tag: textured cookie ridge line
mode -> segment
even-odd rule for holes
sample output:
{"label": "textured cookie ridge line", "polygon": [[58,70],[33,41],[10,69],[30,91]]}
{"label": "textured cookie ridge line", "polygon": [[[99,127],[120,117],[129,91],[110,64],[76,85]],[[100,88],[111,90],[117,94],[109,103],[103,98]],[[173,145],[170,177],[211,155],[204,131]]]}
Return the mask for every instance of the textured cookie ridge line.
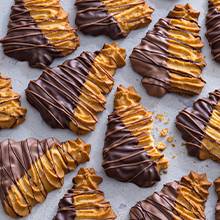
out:
{"label": "textured cookie ridge line", "polygon": [[145,110],[140,103],[141,98],[134,89],[133,87],[126,88],[122,86],[119,86],[115,95],[114,108],[114,112],[108,116],[108,123],[103,151],[103,166],[107,175],[120,181],[127,182],[133,182],[139,186],[146,187],[153,185],[160,180],[160,171],[166,169],[168,165],[168,161],[164,157],[154,146],[154,141],[151,133],[152,127],[152,113]]}
{"label": "textured cookie ridge line", "polygon": [[12,86],[11,79],[0,74],[0,123],[0,129],[9,128],[13,128],[19,125],[24,122],[27,110],[21,106],[20,99],[20,95],[17,93],[13,91]]}
{"label": "textured cookie ridge line", "polygon": [[208,98],[201,98],[194,102],[193,106],[185,109],[181,111],[178,115],[176,119],[176,125],[181,133],[183,138],[186,142],[186,146],[190,155],[195,156],[202,160],[208,159],[209,158],[214,160],[218,162],[220,161],[220,155],[218,151],[220,144],[220,134],[219,130],[220,116],[220,90],[216,90],[210,93]]}
{"label": "textured cookie ridge line", "polygon": [[58,207],[57,213],[53,220],[82,219],[93,219],[108,220],[112,220],[116,219],[116,215],[112,209],[111,204],[105,199],[104,194],[99,188],[99,183],[100,185],[102,181],[102,177],[98,176],[93,168],[81,168],[78,173],[76,177],[73,178],[73,185],[72,189],[68,190],[68,191],[60,201]]}
{"label": "textured cookie ridge line", "polygon": [[72,60],[68,60],[59,66],[51,69],[46,69],[38,79],[30,82],[26,91],[26,95],[28,100],[34,107],[38,109],[45,121],[51,126],[55,128],[68,128],[74,132],[81,134],[87,133],[94,130],[97,120],[96,115],[104,110],[106,100],[105,95],[111,91],[114,83],[113,77],[117,69],[125,65],[125,50],[114,43],[110,44],[105,44],[101,51],[93,53],[91,52],[84,52],[78,57]]}
{"label": "textured cookie ridge line", "polygon": [[151,15],[154,10],[150,7],[147,4],[144,0],[95,0],[93,1],[77,0],[75,4],[78,10],[76,17],[76,23],[80,30],[86,34],[97,35],[103,34],[109,36],[114,39],[125,37],[129,34],[130,31],[143,27],[147,26],[152,20]]}
{"label": "textured cookie ridge line", "polygon": [[188,176],[182,177],[180,181],[176,181],[169,183],[165,184],[160,192],[156,192],[142,201],[138,202],[135,206],[131,208],[130,213],[130,219],[133,220],[145,219],[146,220],[157,219],[170,220],[175,219],[194,220],[201,219],[205,220],[205,204],[207,200],[208,196],[208,190],[211,185],[207,178],[206,174],[201,174],[194,172],[190,172]]}
{"label": "textured cookie ridge line", "polygon": [[218,220],[220,219],[220,178],[217,178],[214,183],[216,192],[218,197],[218,198],[215,209],[215,219]]}
{"label": "textured cookie ridge line", "polygon": [[220,9],[219,5],[220,1],[209,0],[208,3],[208,12],[206,18],[206,25],[207,29],[206,36],[210,45],[212,54],[215,60],[215,61],[220,62],[220,52],[219,54],[220,43],[219,34],[220,30],[219,26],[220,22]]}
{"label": "textured cookie ridge line", "polygon": [[46,198],[48,193],[51,191],[62,187],[64,179],[64,175],[69,172],[74,170],[80,163],[83,163],[89,160],[90,146],[81,140],[82,139],[71,140],[61,143],[56,138],[50,138],[40,141],[33,138],[22,141],[16,141],[9,139],[0,143],[0,168],[1,173],[0,178],[0,195],[3,207],[7,214],[12,217],[23,217],[29,215],[33,207],[38,203],[42,203]]}
{"label": "textured cookie ridge line", "polygon": [[168,92],[173,92],[190,95],[195,95],[200,93],[206,82],[201,77],[202,70],[206,64],[201,51],[203,44],[199,35],[200,28],[198,22],[199,12],[193,10],[189,4],[184,5],[176,5],[173,10],[169,12],[168,16],[159,20],[152,31],[149,31],[142,40],[140,45],[135,48],[134,49],[130,57],[131,63],[134,70],[138,73],[143,76],[142,84],[150,95],[155,96],[162,96]]}
{"label": "textured cookie ridge line", "polygon": [[15,0],[15,4],[13,5],[8,26],[8,31],[6,37],[1,40],[3,44],[5,54],[21,61],[28,61],[31,67],[45,68],[45,66],[49,66],[52,62],[54,58],[65,56],[73,52],[79,45],[79,38],[76,33],[76,30],[70,26],[67,13],[63,9],[59,0],[45,1],[47,0]]}

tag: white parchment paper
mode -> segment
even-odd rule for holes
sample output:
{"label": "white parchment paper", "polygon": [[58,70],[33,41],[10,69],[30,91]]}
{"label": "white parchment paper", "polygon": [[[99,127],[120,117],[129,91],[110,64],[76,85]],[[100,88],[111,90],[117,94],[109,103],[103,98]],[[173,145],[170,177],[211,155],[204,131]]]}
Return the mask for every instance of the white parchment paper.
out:
{"label": "white parchment paper", "polygon": [[[118,41],[119,45],[127,49],[127,65],[116,73],[115,80],[115,85],[113,91],[108,95],[107,100],[106,110],[99,115],[99,121],[97,125],[96,130],[88,135],[81,137],[87,142],[92,144],[91,159],[87,164],[83,164],[80,166],[93,167],[98,171],[96,172],[104,178],[101,188],[105,193],[106,199],[110,200],[119,220],[126,220],[130,209],[137,201],[142,200],[154,192],[160,190],[164,183],[178,179],[182,176],[188,174],[190,170],[202,172],[206,172],[210,181],[214,181],[220,174],[219,169],[220,165],[209,160],[201,162],[194,158],[188,156],[185,147],[181,145],[183,142],[174,124],[177,113],[186,106],[190,105],[197,97],[191,98],[183,97],[173,94],[169,94],[164,97],[159,99],[148,96],[141,85],[141,77],[132,70],[128,58],[134,46],[136,46],[149,28],[150,30],[160,17],[165,17],[175,4],[184,3],[191,3],[193,7],[201,12],[200,18],[199,22],[202,28],[201,35],[205,44],[203,51],[206,57],[207,66],[204,70],[203,75],[207,83],[200,96],[205,96],[211,91],[220,87],[220,66],[213,61],[210,53],[210,49],[204,35],[206,30],[205,23],[205,17],[207,9],[207,0],[148,0],[148,4],[156,9],[153,15],[153,20],[149,27],[134,31],[126,38]],[[140,188],[133,184],[119,182],[106,176],[101,166],[102,160],[102,151],[106,127],[107,117],[112,111],[114,94],[117,86],[121,84],[125,86],[133,85],[142,97],[142,104],[155,113],[165,113],[169,119],[168,126],[155,120],[154,131],[154,136],[158,140],[158,133],[157,129],[168,128],[171,136],[174,136],[174,143],[177,147],[168,146],[165,152],[166,157],[170,160],[167,174],[163,174],[161,182],[150,188]],[[17,140],[24,139],[30,137],[35,137],[40,139],[52,136],[56,137],[61,140],[74,139],[77,137],[71,131],[67,130],[52,129],[43,121],[39,114],[26,100],[24,91],[31,79],[35,79],[41,74],[41,70],[30,68],[26,62],[19,62],[4,55],[0,46],[0,72],[5,74],[12,78],[14,90],[20,93],[22,98],[22,103],[28,110],[26,121],[18,127],[12,130],[0,130],[0,141],[6,138],[13,138]],[[28,217],[22,219],[26,220],[51,220],[56,213],[58,203],[65,193],[72,185],[72,177],[77,174],[78,169],[66,176],[64,185],[62,189],[51,192],[44,203],[36,206]],[[112,42],[109,38],[102,36],[96,37],[86,36],[79,32],[81,40],[81,45],[76,52],[65,58],[57,59],[52,65],[54,66],[62,63],[65,59],[74,58],[86,49],[91,51],[98,50],[107,42]],[[0,38],[6,34],[9,14],[13,0],[0,0]],[[212,186],[206,208],[207,220],[214,220],[214,216],[216,197]],[[74,0],[61,0],[63,7],[69,12],[72,25],[74,25],[75,13]],[[7,220],[12,219],[6,215],[0,205],[0,220]]]}

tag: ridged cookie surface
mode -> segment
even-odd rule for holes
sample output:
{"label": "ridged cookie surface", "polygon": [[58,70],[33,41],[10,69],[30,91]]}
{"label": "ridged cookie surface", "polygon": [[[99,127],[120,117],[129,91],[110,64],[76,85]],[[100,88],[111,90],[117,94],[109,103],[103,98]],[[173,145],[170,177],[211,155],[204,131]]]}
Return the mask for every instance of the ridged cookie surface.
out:
{"label": "ridged cookie surface", "polygon": [[137,93],[133,87],[126,88],[122,86],[119,86],[115,95],[114,106],[114,111],[109,115],[107,128],[103,151],[103,167],[107,175],[120,181],[125,182],[132,182],[141,187],[148,187],[160,180],[160,171],[166,169],[168,165],[168,161],[165,159],[164,155],[157,150],[154,144],[154,140],[152,134],[152,123],[153,125],[152,113],[145,109],[140,103],[141,98]]}
{"label": "ridged cookie surface", "polygon": [[199,35],[200,29],[198,22],[199,12],[195,11],[189,4],[184,5],[178,5],[170,12],[166,18],[162,18],[157,22],[152,31],[149,31],[138,46],[134,48],[130,58],[133,69],[143,77],[142,83],[149,95],[161,97],[162,96],[169,92],[174,92],[183,95],[198,95],[204,87],[205,82],[201,77],[202,71],[206,64],[203,55],[201,51],[203,44]]}
{"label": "ridged cookie surface", "polygon": [[33,138],[30,138],[22,141],[16,141],[8,139],[0,143],[0,168],[1,172],[0,179],[0,198],[5,212],[12,217],[23,217],[29,215],[33,207],[38,203],[42,203],[46,198],[49,192],[55,189],[62,188],[65,174],[73,170],[81,163],[83,163],[89,160],[90,146],[79,139],[66,141],[62,143],[54,138],[50,138],[42,140],[41,141]]}

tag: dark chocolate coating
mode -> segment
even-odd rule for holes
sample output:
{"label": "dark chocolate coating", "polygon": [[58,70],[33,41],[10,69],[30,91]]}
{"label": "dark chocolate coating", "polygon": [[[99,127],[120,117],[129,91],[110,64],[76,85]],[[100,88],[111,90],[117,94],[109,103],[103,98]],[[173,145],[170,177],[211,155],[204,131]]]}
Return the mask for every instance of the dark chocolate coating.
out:
{"label": "dark chocolate coating", "polygon": [[56,216],[52,219],[55,220],[74,220],[76,216],[76,211],[73,202],[74,193],[74,189],[70,189],[72,190],[68,190],[68,191],[60,201],[58,206],[58,210]]}
{"label": "dark chocolate coating", "polygon": [[119,27],[117,22],[114,18],[113,15],[109,14],[104,4],[104,3],[99,0],[88,1],[82,0],[76,0],[75,5],[77,7],[77,11],[76,18],[75,22],[79,29],[81,31],[86,34],[93,35],[93,36],[102,35],[100,34],[105,35],[110,37],[115,40],[127,36],[127,33],[121,31],[120,27]]}
{"label": "dark chocolate coating", "polygon": [[[194,91],[192,90],[188,91],[171,84],[169,75],[171,72],[181,76],[187,75],[184,72],[178,71],[170,68],[167,64],[169,59],[174,59],[177,61],[181,61],[189,64],[192,63],[200,69],[202,69],[201,64],[193,61],[189,59],[182,58],[173,54],[169,53],[169,40],[173,41],[187,49],[188,46],[191,49],[196,49],[179,40],[173,38],[169,36],[169,30],[178,31],[182,31],[182,32],[192,36],[193,34],[184,30],[172,24],[171,20],[177,18],[175,17],[173,18],[168,16],[167,18],[162,18],[157,22],[152,31],[149,31],[138,46],[134,48],[130,57],[131,64],[134,71],[141,75],[143,77],[142,82],[143,86],[146,90],[148,94],[152,96],[161,97],[169,92],[175,92],[182,93],[190,95],[194,95],[198,94],[198,91]],[[189,78],[196,78],[203,83],[206,83],[203,79],[196,74],[191,73]]]}
{"label": "dark chocolate coating", "polygon": [[206,17],[206,25],[207,29],[206,36],[209,42],[210,48],[211,46],[211,51],[215,60],[218,62],[220,62],[220,12],[217,8],[217,6],[214,6],[212,2],[212,1],[209,0],[208,5],[208,13]]}
{"label": "dark chocolate coating", "polygon": [[185,109],[180,112],[176,118],[176,126],[182,134],[182,138],[186,141],[186,146],[188,150],[189,155],[198,157],[201,149],[201,143],[204,137],[204,135],[205,129],[207,125],[212,114],[213,109],[220,99],[220,90],[216,90],[212,93],[209,93],[209,97],[207,98],[201,98],[194,102],[193,106]]}
{"label": "dark chocolate coating", "polygon": [[11,11],[10,20],[8,26],[8,30],[7,34],[5,38],[0,41],[3,43],[4,53],[7,55],[20,61],[28,61],[31,67],[43,68],[50,65],[55,57],[59,57],[61,54],[53,46],[49,44],[48,40],[44,37],[41,31],[34,20],[30,15],[29,11],[25,7],[23,0],[15,0],[15,4],[12,6]]}
{"label": "dark chocolate coating", "polygon": [[[168,91],[170,86],[168,81],[169,77],[169,72],[166,65],[166,61],[168,57],[168,45],[166,42],[166,37],[165,33],[161,30],[162,31],[151,31],[146,34],[145,38],[143,38],[140,45],[134,49],[130,57],[132,68],[142,76],[144,77],[142,81],[143,86],[144,86],[149,94],[153,96],[162,96]],[[166,20],[162,19],[158,22],[169,22]],[[158,28],[159,30],[159,25]]]}
{"label": "dark chocolate coating", "polygon": [[205,204],[207,200],[209,193],[208,191],[211,184],[208,180],[206,174],[201,174],[191,171],[188,176],[183,176],[180,181],[174,181],[170,183],[165,184],[160,192],[155,192],[144,200],[137,203],[130,211],[130,220],[170,220],[179,219],[186,220],[184,219],[201,220],[205,220]]}
{"label": "dark chocolate coating", "polygon": [[103,152],[103,160],[104,160],[102,165],[107,175],[113,178],[123,182],[132,182],[141,187],[148,187],[154,184],[158,181],[160,181],[160,176],[155,162],[151,160],[143,146],[140,145],[138,139],[132,135],[130,131],[125,127],[120,118],[117,114],[117,110],[108,116],[108,122],[105,140]]}
{"label": "dark chocolate coating", "polygon": [[0,143],[0,172],[1,170],[0,177],[0,196],[2,203],[6,199],[7,193],[11,186],[15,184],[17,180],[18,180],[24,176],[33,164],[35,162],[48,150],[56,144],[60,146],[61,143],[55,138],[51,138],[45,139],[41,141],[33,138],[28,139],[23,141],[16,141],[8,139]]}
{"label": "dark chocolate coating", "polygon": [[176,200],[178,194],[179,182],[174,181],[176,182],[169,183],[165,185],[161,191],[162,192],[156,192],[145,200],[138,202],[135,206],[131,208],[130,213],[130,220],[173,220],[174,215],[173,212],[173,208],[175,204],[175,200]]}
{"label": "dark chocolate coating", "polygon": [[56,128],[69,128],[69,122],[74,120],[73,115],[74,110],[78,102],[81,91],[94,60],[97,53],[83,52],[80,56],[72,60],[68,60],[61,65],[57,67],[50,69],[49,68],[43,71],[42,75],[36,80],[30,82],[26,91],[26,95],[27,99],[40,113],[42,117],[51,127]]}

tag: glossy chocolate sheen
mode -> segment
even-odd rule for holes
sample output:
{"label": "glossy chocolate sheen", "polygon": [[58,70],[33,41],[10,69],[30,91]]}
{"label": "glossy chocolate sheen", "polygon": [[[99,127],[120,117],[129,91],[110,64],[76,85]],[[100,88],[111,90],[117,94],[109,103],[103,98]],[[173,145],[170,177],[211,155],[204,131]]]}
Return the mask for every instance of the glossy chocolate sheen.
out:
{"label": "glossy chocolate sheen", "polygon": [[[142,83],[149,95],[160,97],[169,92],[174,92],[182,94],[193,95],[199,94],[206,82],[201,78],[199,74],[187,69],[188,68],[196,69],[196,72],[201,72],[205,65],[203,58],[200,51],[203,45],[197,31],[198,25],[197,20],[199,13],[194,11],[188,4],[186,6],[178,5],[168,14],[167,18],[162,18],[157,22],[152,31],[149,31],[138,46],[134,48],[130,58],[133,69],[139,74],[143,76]],[[188,21],[192,26],[193,31],[185,30]],[[181,21],[185,26],[181,27]],[[183,69],[185,65],[186,69]]]}
{"label": "glossy chocolate sheen", "polygon": [[218,199],[216,204],[215,211],[215,220],[220,220],[220,178],[218,178],[214,181],[215,189],[215,190],[217,194]]}
{"label": "glossy chocolate sheen", "polygon": [[40,158],[44,153],[56,144],[58,145],[62,144],[55,138],[50,138],[39,141],[33,138],[28,139],[23,141],[18,142],[10,139],[8,139],[0,143],[1,151],[1,155],[0,159],[2,171],[1,180],[1,188],[0,186],[1,194],[1,199],[4,200],[7,192],[10,188],[15,182],[20,179],[36,160]]}
{"label": "glossy chocolate sheen", "polygon": [[[44,68],[52,63],[54,58],[64,56],[60,50],[55,46],[51,44],[41,29],[36,21],[31,15],[29,10],[26,6],[25,0],[15,0],[15,4],[11,8],[11,13],[9,22],[8,27],[8,31],[6,37],[1,40],[0,42],[2,42],[5,54],[20,61],[28,61],[31,67]],[[41,3],[43,8],[45,7],[43,3],[39,2],[33,2],[31,6],[40,7]],[[60,38],[59,30],[54,29],[57,33],[57,38]],[[44,30],[46,34],[46,31],[51,32],[51,30]],[[77,38],[74,40],[79,41],[79,39]],[[69,49],[67,49],[69,54],[70,53]],[[73,29],[72,32],[76,32]],[[64,42],[60,42],[61,45]],[[72,48],[72,52],[75,48]],[[64,40],[69,40],[68,38]],[[65,30],[65,28],[62,29]]]}
{"label": "glossy chocolate sheen", "polygon": [[126,88],[119,86],[115,95],[115,108],[112,114],[109,115],[103,151],[103,163],[102,165],[107,175],[120,181],[125,182],[132,182],[141,187],[147,187],[151,186],[160,180],[160,170],[167,168],[167,160],[165,160],[164,155],[160,153],[155,149],[151,132],[152,120],[152,114],[143,108],[143,107],[140,103],[140,97],[132,87]]}
{"label": "glossy chocolate sheen", "polygon": [[218,62],[220,62],[220,36],[219,38],[220,32],[220,12],[218,4],[220,3],[220,1],[216,1],[210,0],[208,2],[208,12],[206,18],[206,25],[207,29],[206,36],[209,42],[210,48],[211,46],[211,51],[215,60]]}
{"label": "glossy chocolate sheen", "polygon": [[8,139],[0,143],[0,168],[1,172],[0,179],[0,197],[6,213],[12,217],[23,217],[30,214],[32,207],[37,203],[42,203],[46,198],[48,193],[53,190],[59,188],[63,185],[64,175],[77,167],[81,163],[89,160],[90,145],[87,145],[79,139],[74,141],[70,140],[62,143],[54,138],[45,139],[41,141],[34,138],[30,138],[23,141],[16,141]]}
{"label": "glossy chocolate sheen", "polygon": [[146,187],[150,186],[154,184],[158,181],[160,181],[160,176],[158,171],[156,167],[156,163],[153,161],[151,159],[144,148],[144,146],[140,146],[136,137],[134,137],[121,121],[119,116],[117,116],[117,112],[113,112],[108,118],[108,123],[103,152],[103,160],[104,158],[103,167],[107,175],[120,181],[125,182],[132,182],[142,187]]}
{"label": "glossy chocolate sheen", "polygon": [[116,219],[116,215],[113,211],[109,202],[105,200],[103,192],[99,189],[99,185],[102,181],[102,178],[99,176],[97,176],[95,170],[91,168],[81,168],[78,173],[76,177],[73,178],[73,185],[72,189],[68,190],[68,191],[60,201],[58,206],[58,210],[56,215],[52,220],[71,220],[78,219],[87,220],[91,219],[104,220],[112,220]]}
{"label": "glossy chocolate sheen", "polygon": [[94,0],[90,1],[84,0],[76,0],[75,5],[77,8],[76,21],[75,19],[76,24],[83,33],[88,34],[95,36],[100,35],[105,35],[110,37],[113,39],[117,39],[125,37],[129,34],[130,31],[136,29],[147,26],[151,21],[151,14],[153,13],[153,9],[148,6],[144,0],[117,0],[113,1],[101,0]]}
{"label": "glossy chocolate sheen", "polygon": [[176,118],[176,125],[177,127],[181,133],[183,138],[186,142],[186,145],[188,152],[191,156],[195,156],[201,159],[200,156],[200,152],[203,151],[202,144],[203,138],[204,140],[206,126],[208,125],[211,116],[214,108],[217,104],[220,99],[220,91],[218,90],[213,91],[215,92],[209,93],[209,98],[201,98],[194,102],[193,106],[185,109],[180,112]]}
{"label": "glossy chocolate sheen", "polygon": [[94,130],[97,120],[96,114],[103,111],[106,100],[105,95],[111,91],[114,83],[113,75],[115,74],[116,69],[125,65],[125,50],[113,43],[111,44],[105,44],[101,51],[95,52],[84,52],[78,57],[72,60],[68,60],[58,67],[45,69],[40,77],[36,80],[30,82],[26,91],[27,100],[39,111],[43,119],[53,128],[69,128],[74,132],[80,134],[84,134]]}
{"label": "glossy chocolate sheen", "polygon": [[113,16],[108,14],[108,12],[104,4],[99,0],[90,1],[80,0],[76,0],[75,4],[77,8],[78,12],[77,13],[75,22],[76,24],[79,28],[79,30],[86,34],[95,35],[93,36],[101,35],[101,34],[109,36],[113,39],[117,39],[127,36],[121,30]]}
{"label": "glossy chocolate sheen", "polygon": [[206,175],[192,172],[187,176],[182,177],[180,181],[175,181],[164,185],[164,186],[160,192],[156,192],[142,201],[138,202],[135,206],[131,208],[130,213],[130,220],[172,220],[176,219],[193,220],[205,220],[205,204],[207,200],[208,194],[208,190],[211,185],[208,181]]}
{"label": "glossy chocolate sheen", "polygon": [[32,81],[30,82],[26,91],[27,100],[39,111],[42,117],[51,127],[56,128],[69,128],[69,121],[73,118],[72,114],[78,102],[81,91],[84,83],[91,68],[96,55],[95,53],[83,52],[80,56],[75,59],[66,61],[61,65],[57,67],[50,69],[44,70],[42,74],[38,80]]}

